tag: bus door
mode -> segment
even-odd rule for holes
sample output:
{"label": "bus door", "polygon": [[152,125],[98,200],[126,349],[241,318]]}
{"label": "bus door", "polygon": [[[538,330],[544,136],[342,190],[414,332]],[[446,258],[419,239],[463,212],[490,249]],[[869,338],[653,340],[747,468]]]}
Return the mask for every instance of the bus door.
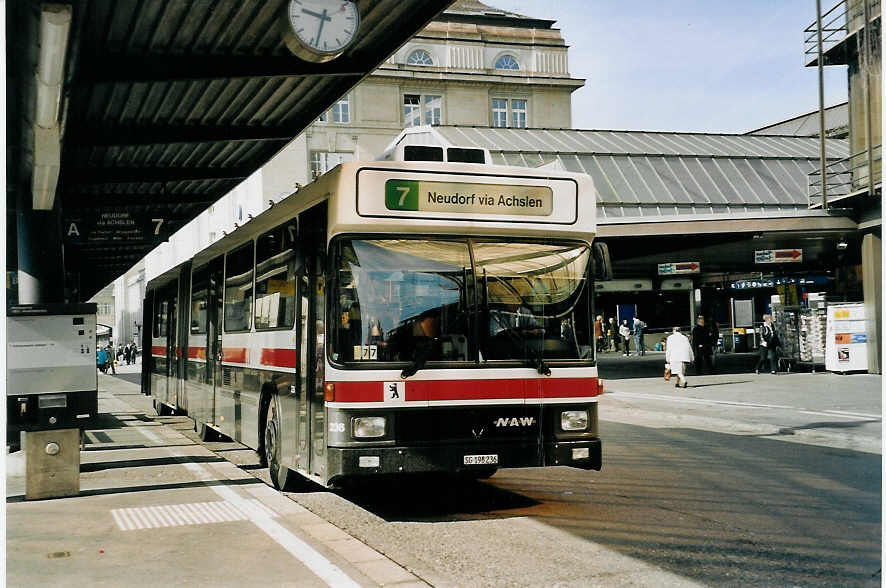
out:
{"label": "bus door", "polygon": [[191,285],[191,262],[186,262],[180,271],[180,277],[176,294],[178,303],[177,309],[181,315],[177,315],[176,332],[176,359],[175,363],[176,377],[174,381],[175,388],[174,401],[177,408],[187,411],[188,407],[187,393],[185,383],[188,377],[187,364],[189,351],[189,325],[188,314],[190,309],[189,304]]}
{"label": "bus door", "polygon": [[206,383],[210,398],[207,408],[207,423],[217,424],[217,398],[220,392],[222,373],[221,369],[222,347],[221,316],[222,316],[224,268],[223,255],[219,257],[209,263],[207,314],[207,322]]}
{"label": "bus door", "polygon": [[178,343],[178,322],[177,318],[178,308],[178,280],[166,288],[165,297],[167,304],[165,309],[166,315],[166,377],[165,394],[160,399],[171,406],[177,406],[177,380],[179,376],[178,361],[179,352]]}
{"label": "bus door", "polygon": [[314,349],[309,318],[310,311],[309,280],[308,275],[302,271],[297,277],[297,286],[296,290],[297,300],[297,361],[296,394],[294,406],[295,410],[295,439],[296,457],[295,464],[297,469],[308,471],[309,467],[310,455],[308,444],[310,433],[309,404],[310,405],[308,379],[312,370],[311,366],[314,353]]}

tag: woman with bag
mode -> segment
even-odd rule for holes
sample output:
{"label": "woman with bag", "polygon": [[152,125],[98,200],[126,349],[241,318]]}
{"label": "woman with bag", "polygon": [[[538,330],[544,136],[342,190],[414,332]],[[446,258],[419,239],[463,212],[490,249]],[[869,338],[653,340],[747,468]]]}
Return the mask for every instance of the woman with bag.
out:
{"label": "woman with bag", "polygon": [[[681,387],[686,388],[688,383],[684,376],[686,363],[692,362],[694,358],[692,347],[689,341],[680,331],[680,327],[674,327],[673,332],[668,338],[666,344],[666,366],[669,366],[669,371],[671,375],[676,376],[675,387]],[[668,379],[668,370],[666,369],[666,375],[665,379]]]}

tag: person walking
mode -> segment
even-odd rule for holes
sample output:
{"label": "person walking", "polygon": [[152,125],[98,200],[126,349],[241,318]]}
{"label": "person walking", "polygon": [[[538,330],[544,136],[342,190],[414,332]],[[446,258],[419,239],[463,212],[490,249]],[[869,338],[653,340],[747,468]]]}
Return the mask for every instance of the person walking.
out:
{"label": "person walking", "polygon": [[630,356],[630,347],[631,331],[628,325],[627,319],[624,319],[619,329],[619,334],[624,346],[623,356]]}
{"label": "person walking", "polygon": [[128,342],[124,348],[123,353],[124,360],[126,365],[130,365],[131,361],[131,344],[129,343]]}
{"label": "person walking", "polygon": [[116,360],[113,345],[109,344],[107,348],[107,370],[112,374],[116,374],[115,364]]}
{"label": "person walking", "polygon": [[618,352],[619,348],[618,335],[618,329],[614,318],[611,316],[608,320],[608,328],[607,332],[609,348],[609,351]]}
{"label": "person walking", "polygon": [[761,339],[759,351],[759,359],[755,369],[755,373],[759,374],[764,362],[768,360],[770,371],[773,375],[777,373],[777,350],[780,345],[780,341],[772,323],[772,317],[768,314],[763,314],[763,324],[761,330]]}
{"label": "person walking", "polygon": [[689,341],[681,332],[679,327],[673,327],[673,333],[666,339],[666,361],[670,369],[672,378],[676,376],[675,387],[681,387],[686,388],[688,383],[685,377],[685,365],[693,361],[693,350]]}
{"label": "person walking", "polygon": [[647,325],[646,323],[635,316],[633,320],[633,328],[634,348],[638,355],[645,356],[646,350],[644,336]]}
{"label": "person walking", "polygon": [[710,330],[705,327],[705,320],[703,316],[698,316],[696,325],[692,331],[692,346],[694,351],[696,371],[699,374],[703,374],[706,370],[713,371],[711,363],[711,354],[712,352]]}
{"label": "person walking", "polygon": [[598,315],[594,323],[595,339],[595,349],[597,353],[603,351],[604,338],[603,333],[603,323],[602,316]]}
{"label": "person walking", "polygon": [[103,373],[106,373],[107,369],[107,350],[104,348],[99,348],[96,357],[96,361],[98,369]]}

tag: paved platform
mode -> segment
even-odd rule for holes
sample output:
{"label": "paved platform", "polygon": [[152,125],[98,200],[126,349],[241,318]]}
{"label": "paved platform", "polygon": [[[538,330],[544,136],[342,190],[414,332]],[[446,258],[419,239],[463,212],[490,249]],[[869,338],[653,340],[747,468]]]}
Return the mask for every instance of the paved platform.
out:
{"label": "paved platform", "polygon": [[275,586],[412,586],[427,585],[400,566],[309,511],[199,443],[187,420],[180,417],[157,417],[135,383],[139,366],[119,366],[117,376],[99,374],[99,421],[87,432],[85,448],[81,453],[81,491],[78,497],[26,501],[23,452],[7,455],[6,503],[7,586],[179,586],[183,585],[234,586],[254,585]]}

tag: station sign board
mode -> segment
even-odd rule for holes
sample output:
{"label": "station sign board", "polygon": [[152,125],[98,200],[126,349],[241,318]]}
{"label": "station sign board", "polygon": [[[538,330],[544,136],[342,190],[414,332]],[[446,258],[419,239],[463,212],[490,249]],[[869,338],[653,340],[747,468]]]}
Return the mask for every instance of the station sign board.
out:
{"label": "station sign board", "polygon": [[795,249],[755,250],[755,257],[754,261],[759,264],[766,263],[799,263],[803,261],[803,253],[802,249]]}
{"label": "station sign board", "polygon": [[75,244],[104,243],[152,243],[163,240],[167,237],[166,219],[118,209],[99,209],[88,215],[65,218],[63,226],[63,238],[66,243]]}
{"label": "station sign board", "polygon": [[672,263],[668,263],[658,264],[658,275],[694,274],[700,273],[700,262],[674,262]]}

